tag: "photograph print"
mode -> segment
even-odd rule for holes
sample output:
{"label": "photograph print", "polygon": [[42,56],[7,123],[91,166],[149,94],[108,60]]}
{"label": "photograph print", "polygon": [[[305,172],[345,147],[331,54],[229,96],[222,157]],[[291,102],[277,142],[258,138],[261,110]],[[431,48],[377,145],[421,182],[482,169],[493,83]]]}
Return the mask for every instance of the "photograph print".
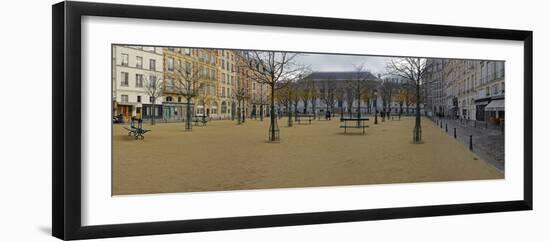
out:
{"label": "photograph print", "polygon": [[484,181],[504,178],[504,149],[505,111],[504,106],[505,62],[500,60],[441,58],[298,52],[121,44],[112,44],[112,58],[112,195],[175,193],[290,188],[456,181]]}

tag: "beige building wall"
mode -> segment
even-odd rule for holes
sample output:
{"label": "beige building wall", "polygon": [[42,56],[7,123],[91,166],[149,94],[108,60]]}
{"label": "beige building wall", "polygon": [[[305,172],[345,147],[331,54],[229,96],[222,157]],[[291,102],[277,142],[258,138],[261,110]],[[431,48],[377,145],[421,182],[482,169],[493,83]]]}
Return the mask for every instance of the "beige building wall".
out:
{"label": "beige building wall", "polygon": [[220,108],[220,116],[223,118],[231,118],[235,111],[235,107],[234,103],[235,101],[233,94],[233,90],[235,82],[235,58],[236,58],[234,50],[218,50],[218,60],[219,82]]}

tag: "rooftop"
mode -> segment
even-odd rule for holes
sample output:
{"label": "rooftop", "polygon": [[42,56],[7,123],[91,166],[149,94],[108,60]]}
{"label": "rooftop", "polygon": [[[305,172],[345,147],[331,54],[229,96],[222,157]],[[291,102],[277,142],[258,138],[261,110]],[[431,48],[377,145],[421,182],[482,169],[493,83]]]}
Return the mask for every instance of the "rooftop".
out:
{"label": "rooftop", "polygon": [[[307,78],[309,79],[320,80],[352,80],[357,78],[358,72],[354,71],[343,71],[339,72],[314,72],[310,74]],[[364,71],[366,72],[362,72],[360,73],[368,78],[366,79],[376,79],[378,78],[371,73],[369,72]]]}

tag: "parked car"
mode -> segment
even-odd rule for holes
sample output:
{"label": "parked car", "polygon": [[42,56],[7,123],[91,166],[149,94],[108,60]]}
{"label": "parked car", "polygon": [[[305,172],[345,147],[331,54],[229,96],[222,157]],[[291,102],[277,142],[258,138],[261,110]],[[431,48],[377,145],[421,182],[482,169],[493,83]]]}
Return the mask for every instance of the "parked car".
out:
{"label": "parked car", "polygon": [[124,119],[122,114],[118,114],[120,115],[114,116],[112,118],[113,123],[124,123]]}

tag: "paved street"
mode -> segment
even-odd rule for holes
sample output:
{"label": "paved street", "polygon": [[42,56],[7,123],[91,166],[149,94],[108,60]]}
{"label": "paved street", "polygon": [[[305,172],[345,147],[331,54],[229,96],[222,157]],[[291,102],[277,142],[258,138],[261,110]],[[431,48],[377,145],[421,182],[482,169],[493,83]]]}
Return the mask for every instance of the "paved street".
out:
{"label": "paved street", "polygon": [[[484,122],[479,122],[475,123],[472,121],[468,122],[456,120],[445,119],[441,119],[442,123],[442,131],[445,131],[445,125],[447,123],[448,135],[453,136],[453,128],[456,128],[457,134],[457,139],[467,147],[469,147],[469,136],[472,135],[473,147],[473,152],[503,172],[505,167],[504,152],[504,134],[499,126],[489,125],[486,126]],[[438,118],[433,120],[437,122]]]}

